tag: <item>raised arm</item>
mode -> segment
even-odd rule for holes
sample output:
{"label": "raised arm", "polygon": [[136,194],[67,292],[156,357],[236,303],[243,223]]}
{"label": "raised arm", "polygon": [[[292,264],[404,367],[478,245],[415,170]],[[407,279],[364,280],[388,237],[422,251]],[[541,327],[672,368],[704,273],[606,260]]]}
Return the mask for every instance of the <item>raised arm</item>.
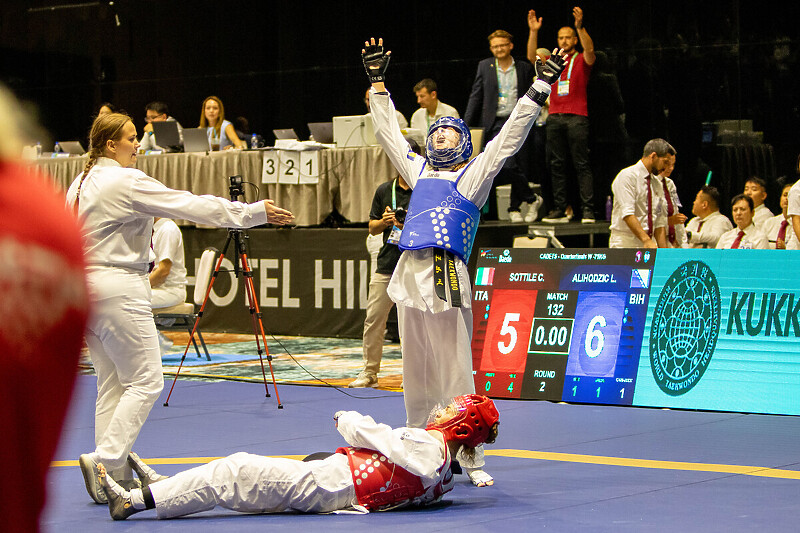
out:
{"label": "raised arm", "polygon": [[373,88],[378,92],[385,92],[385,73],[391,57],[391,51],[384,51],[383,44],[383,39],[379,38],[377,44],[374,37],[365,42],[362,51],[362,61]]}
{"label": "raised arm", "polygon": [[527,57],[530,62],[535,64],[537,57],[536,52],[538,48],[538,33],[542,25],[542,17],[537,18],[536,15],[535,10],[529,10],[528,17],[529,35],[527,45]]}
{"label": "raised arm", "polygon": [[411,188],[415,186],[417,176],[425,162],[424,158],[418,156],[411,151],[407,142],[404,138],[396,119],[394,105],[385,86],[385,73],[392,53],[384,50],[383,39],[372,39],[365,41],[361,53],[364,66],[370,82],[372,86],[370,100],[370,106],[375,135],[378,142],[383,148],[392,163]]}
{"label": "raised arm", "polygon": [[577,6],[573,8],[573,13],[575,20],[575,27],[579,40],[584,51],[583,54],[584,60],[587,65],[593,65],[596,59],[593,41],[586,30],[583,26],[583,12],[581,8]]}

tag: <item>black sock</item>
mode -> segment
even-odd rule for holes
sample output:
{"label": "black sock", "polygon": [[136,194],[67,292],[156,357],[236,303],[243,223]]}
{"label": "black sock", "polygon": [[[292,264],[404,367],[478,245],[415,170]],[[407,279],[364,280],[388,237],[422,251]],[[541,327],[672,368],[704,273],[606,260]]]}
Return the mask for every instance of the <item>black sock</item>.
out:
{"label": "black sock", "polygon": [[145,504],[145,509],[153,509],[156,507],[155,502],[153,497],[149,486],[142,489],[142,493]]}

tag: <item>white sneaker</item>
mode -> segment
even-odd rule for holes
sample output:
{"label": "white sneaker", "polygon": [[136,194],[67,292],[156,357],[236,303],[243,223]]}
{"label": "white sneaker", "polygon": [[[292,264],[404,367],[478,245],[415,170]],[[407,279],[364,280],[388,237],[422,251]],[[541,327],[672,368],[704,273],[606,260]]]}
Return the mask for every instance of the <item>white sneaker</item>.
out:
{"label": "white sneaker", "polygon": [[509,211],[509,216],[510,222],[515,223],[522,223],[524,220],[520,212],[521,211]]}
{"label": "white sneaker", "polygon": [[135,452],[131,451],[128,456],[127,463],[136,474],[140,482],[140,488],[146,487],[151,484],[168,478],[168,476],[161,475],[156,472],[143,461]]}
{"label": "white sneaker", "polygon": [[79,464],[85,483],[87,491],[93,500],[99,504],[106,504],[108,500],[100,484],[99,479],[98,463],[95,462],[89,454],[82,454],[79,458]]}
{"label": "white sneaker", "polygon": [[370,387],[374,388],[378,386],[378,381],[377,376],[369,374],[360,374],[355,380],[348,384],[348,388],[361,388]]}
{"label": "white sneaker", "polygon": [[524,220],[526,223],[530,223],[535,222],[538,218],[539,214],[539,210],[543,203],[543,199],[541,196],[537,196],[537,198],[534,202],[529,204],[529,208],[525,216]]}

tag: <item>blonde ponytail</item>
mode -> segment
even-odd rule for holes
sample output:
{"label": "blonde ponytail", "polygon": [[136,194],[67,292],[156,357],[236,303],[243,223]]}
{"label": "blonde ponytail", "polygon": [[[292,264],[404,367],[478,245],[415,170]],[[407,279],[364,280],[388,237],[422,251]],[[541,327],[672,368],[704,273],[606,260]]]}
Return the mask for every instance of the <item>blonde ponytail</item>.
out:
{"label": "blonde ponytail", "polygon": [[83,170],[82,176],[77,191],[75,206],[75,210],[77,214],[80,198],[80,192],[85,179],[99,158],[103,156],[105,147],[108,140],[118,141],[122,136],[122,129],[131,119],[127,114],[121,113],[108,113],[97,116],[90,130],[89,141],[90,148],[88,160]]}

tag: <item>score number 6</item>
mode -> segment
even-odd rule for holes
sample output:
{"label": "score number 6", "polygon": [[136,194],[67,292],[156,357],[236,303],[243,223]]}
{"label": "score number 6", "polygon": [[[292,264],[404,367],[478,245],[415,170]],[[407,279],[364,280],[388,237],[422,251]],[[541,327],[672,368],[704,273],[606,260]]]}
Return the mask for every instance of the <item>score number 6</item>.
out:
{"label": "score number 6", "polygon": [[507,355],[513,351],[516,344],[518,335],[516,329],[509,324],[520,320],[520,313],[506,313],[500,332],[500,336],[510,335],[508,346],[501,341],[497,343],[498,350],[502,355]]}
{"label": "score number 6", "polygon": [[[605,317],[601,315],[597,315],[588,323],[584,344],[585,350],[588,357],[593,358],[597,357],[602,353],[604,346],[604,336],[600,329],[594,329],[597,327],[606,327],[606,322]],[[597,345],[593,348],[592,346],[594,339],[597,339]]]}

